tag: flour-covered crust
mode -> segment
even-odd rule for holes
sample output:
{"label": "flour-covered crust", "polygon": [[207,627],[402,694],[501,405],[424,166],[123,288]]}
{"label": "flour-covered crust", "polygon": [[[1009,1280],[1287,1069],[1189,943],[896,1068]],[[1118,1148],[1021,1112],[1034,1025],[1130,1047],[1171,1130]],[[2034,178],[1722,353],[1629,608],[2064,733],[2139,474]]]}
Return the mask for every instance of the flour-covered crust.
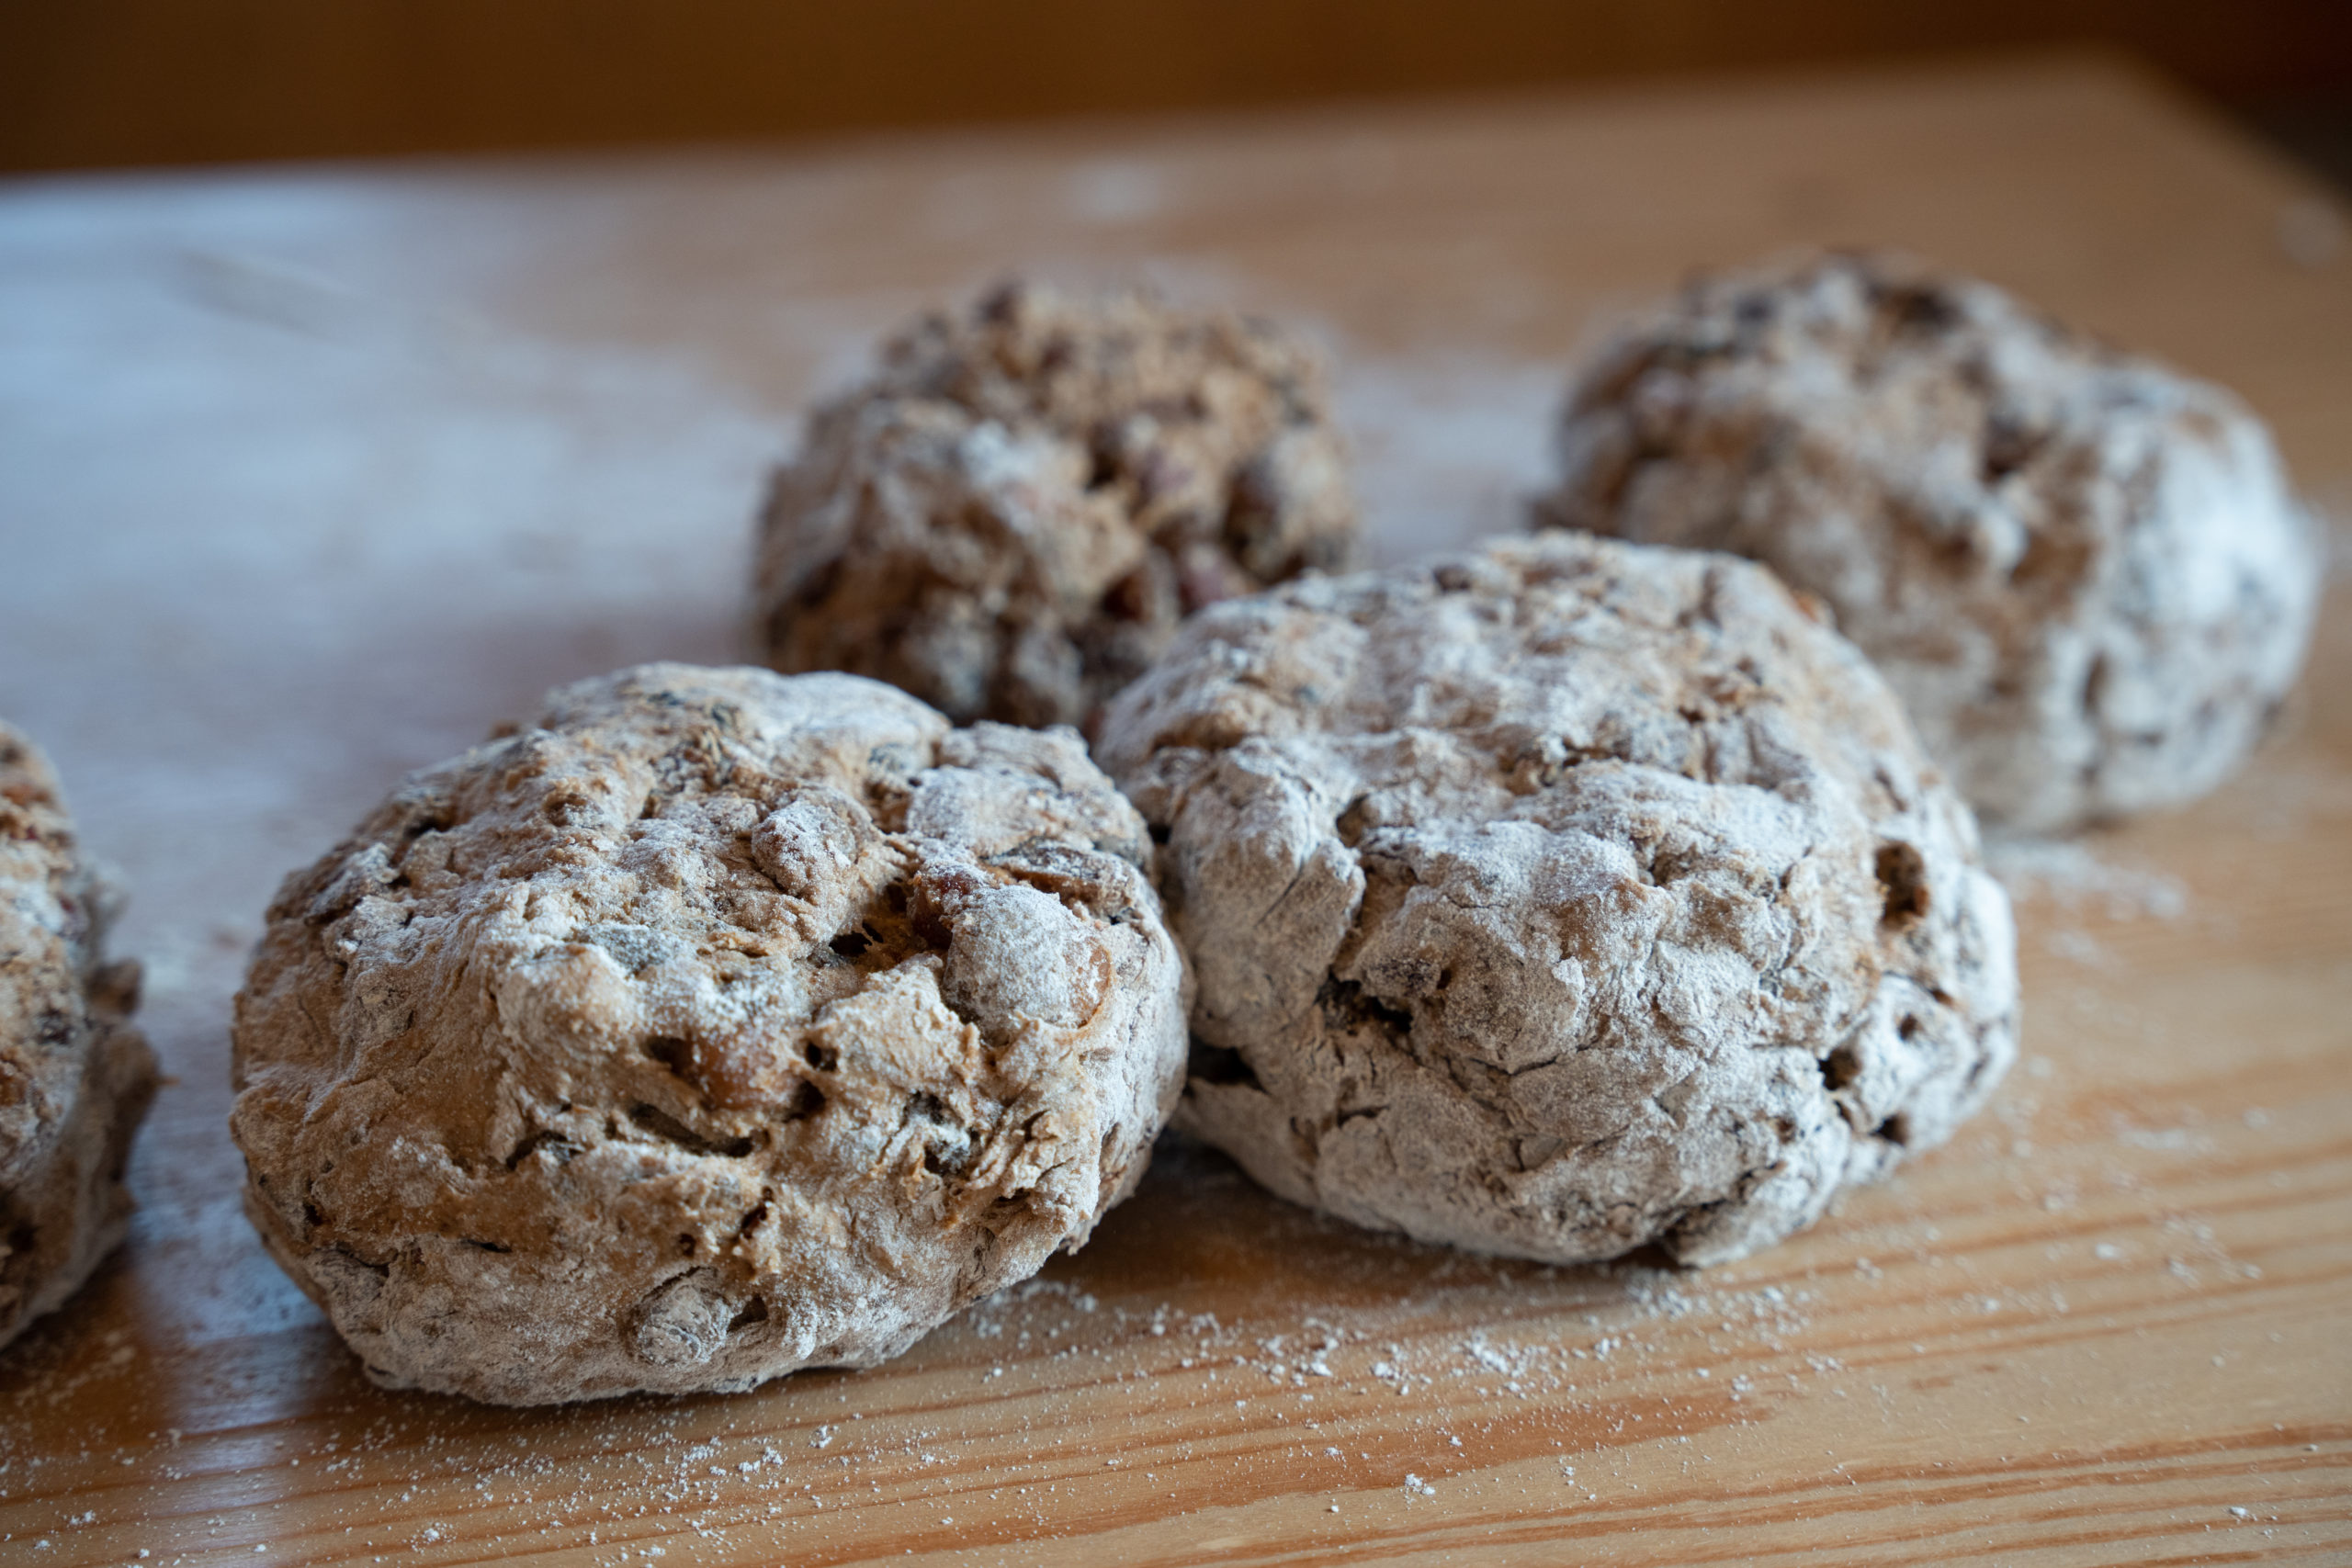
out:
{"label": "flour-covered crust", "polygon": [[1819,594],[1903,696],[1923,739],[1992,826],[2050,832],[2193,798],[2212,788],[2254,744],[2301,666],[2323,576],[2319,532],[2294,501],[2265,428],[2227,391],[2110,349],[2032,313],[1996,288],[1895,257],[1840,253],[1704,280],[1607,348],[1573,388],[1560,436],[1565,479],[1538,520],[1655,543],[1731,550],[1766,562],[1795,588]]}
{"label": "flour-covered crust", "polygon": [[1165,648],[1182,616],[1203,604],[1350,559],[1358,528],[1318,361],[1301,342],[1261,321],[1226,312],[1181,310],[1136,292],[1085,299],[1017,283],[987,295],[967,316],[927,315],[888,344],[873,378],[813,414],[800,457],[776,475],[763,519],[757,592],[771,664],[786,671],[845,669],[895,682],[957,719],[1081,725]]}
{"label": "flour-covered crust", "polygon": [[1057,1247],[1076,1247],[1139,1177],[1182,1077],[1184,974],[1146,875],[1144,826],[1069,733],[950,725],[912,697],[860,677],[652,664],[555,691],[537,726],[413,776],[334,851],[283,885],[237,1008],[235,1134],[248,1161],[247,1209],[277,1260],[325,1309],[378,1380],[523,1404],[642,1391],[736,1390],[808,1364],[866,1364],[892,1356],[972,1300],[1034,1273]]}
{"label": "flour-covered crust", "polygon": [[2015,1051],[2015,942],[2006,897],[1979,863],[1973,818],[1921,753],[1893,695],[1863,659],[1759,568],[1734,558],[1552,534],[1425,567],[1301,583],[1215,607],[1192,621],[1167,659],[1112,705],[1099,752],[1163,840],[1163,894],[1196,970],[1195,1055],[1179,1123],[1221,1146],[1274,1191],[1368,1225],[1496,1253],[1561,1261],[1606,1258],[1653,1241],[1692,1264],[1733,1258],[1813,1222],[1838,1190],[1944,1138],[1986,1098]]}
{"label": "flour-covered crust", "polygon": [[158,1083],[153,1055],[129,1020],[137,999],[140,969],[134,961],[106,962],[102,939],[112,910],[109,892],[82,860],[73,827],[46,760],[22,733],[0,722],[0,1345],[66,1300],[123,1236],[133,1204],[123,1179],[134,1134]]}

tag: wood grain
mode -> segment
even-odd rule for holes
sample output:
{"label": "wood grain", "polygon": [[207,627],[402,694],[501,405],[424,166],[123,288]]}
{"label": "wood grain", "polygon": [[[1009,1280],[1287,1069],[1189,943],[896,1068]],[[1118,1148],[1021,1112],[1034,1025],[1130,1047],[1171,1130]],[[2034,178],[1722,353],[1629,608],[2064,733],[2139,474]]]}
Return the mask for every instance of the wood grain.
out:
{"label": "wood grain", "polygon": [[17,186],[0,205],[0,706],[55,751],[94,846],[122,866],[136,899],[121,944],[150,963],[149,1025],[172,1073],[133,1168],[144,1207],[130,1246],[79,1299],[0,1359],[0,1562],[618,1564],[1498,1562],[2345,1562],[2352,1552],[2352,630],[2342,585],[2284,731],[2238,782],[2197,809],[2097,838],[2083,857],[2024,856],[2025,1060],[1962,1136],[1787,1246],[1721,1270],[1535,1269],[1351,1232],[1265,1198],[1215,1156],[1173,1146],[1088,1249],[869,1372],[805,1374],[750,1395],[514,1413],[375,1390],[246,1231],[224,1123],[225,1005],[271,882],[321,849],[401,772],[463,746],[551,682],[652,655],[729,656],[751,496],[810,388],[844,376],[882,323],[1022,262],[1083,276],[1145,265],[1178,288],[1307,318],[1335,344],[1379,549],[1390,558],[1509,521],[1511,491],[1543,472],[1542,423],[1566,356],[1602,317],[1701,264],[1807,240],[1887,239],[1939,254],[2245,390],[2323,502],[2352,496],[2352,264],[2314,193],[2143,82],[2066,63],[1677,94],[871,144],[813,156],[543,163]]}

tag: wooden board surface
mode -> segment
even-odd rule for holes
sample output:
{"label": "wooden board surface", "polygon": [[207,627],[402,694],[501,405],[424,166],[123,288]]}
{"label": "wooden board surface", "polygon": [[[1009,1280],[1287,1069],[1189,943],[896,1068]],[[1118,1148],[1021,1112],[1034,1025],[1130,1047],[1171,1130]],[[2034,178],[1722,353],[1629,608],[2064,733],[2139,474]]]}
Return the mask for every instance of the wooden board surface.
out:
{"label": "wooden board surface", "polygon": [[2111,70],[2052,62],[1696,91],[850,145],[810,153],[347,169],[0,186],[0,707],[53,750],[94,847],[122,868],[135,899],[119,944],[149,963],[147,1021],[170,1072],[132,1172],[143,1206],[130,1246],[67,1310],[0,1358],[0,1563],[1083,1563],[2352,1561],[2352,626],[2342,585],[2283,734],[2220,796],[2070,851],[2022,853],[2026,1049],[1992,1108],[1956,1140],[1783,1247],[1709,1273],[1503,1264],[1358,1234],[1267,1200],[1214,1156],[1171,1148],[1091,1246],[874,1371],[807,1373],[749,1395],[516,1413],[376,1390],[246,1231],[225,1118],[226,1005],[275,878],[328,844],[404,770],[457,750],[555,682],[649,657],[738,656],[746,517],[808,392],[853,373],[873,332],[1017,265],[1085,277],[1144,266],[1176,289],[1304,319],[1333,347],[1378,553],[1391,559],[1501,526],[1544,468],[1544,424],[1567,357],[1609,316],[1701,265],[1815,239],[1898,242],[1985,273],[2059,311],[2239,387],[2275,423],[2301,480],[2324,504],[2352,501],[2352,258],[2338,209],[2192,110]]}

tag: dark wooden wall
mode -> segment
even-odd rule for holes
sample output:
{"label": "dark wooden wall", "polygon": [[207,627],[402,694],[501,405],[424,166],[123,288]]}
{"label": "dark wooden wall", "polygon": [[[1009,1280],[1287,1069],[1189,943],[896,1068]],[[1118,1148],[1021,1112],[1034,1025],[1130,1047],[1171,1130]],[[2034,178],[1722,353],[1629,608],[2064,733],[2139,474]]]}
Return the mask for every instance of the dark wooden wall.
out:
{"label": "dark wooden wall", "polygon": [[793,136],[862,128],[1498,88],[1649,74],[2091,42],[2125,50],[2222,97],[2313,91],[2352,83],[2352,0],[0,0],[0,170]]}

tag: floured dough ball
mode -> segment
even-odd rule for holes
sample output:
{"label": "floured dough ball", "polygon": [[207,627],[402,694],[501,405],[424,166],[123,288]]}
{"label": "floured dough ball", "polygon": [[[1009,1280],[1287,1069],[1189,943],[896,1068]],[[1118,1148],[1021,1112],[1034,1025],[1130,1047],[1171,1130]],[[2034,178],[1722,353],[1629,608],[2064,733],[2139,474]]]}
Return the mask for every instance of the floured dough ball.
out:
{"label": "floured dough ball", "polygon": [[1538,520],[1648,542],[1730,550],[1768,563],[1793,587],[1820,595],[1902,695],[1923,740],[1992,826],[2043,833],[2191,799],[2211,789],[2253,745],[2301,669],[2324,572],[2317,528],[2294,502],[2266,430],[2233,395],[2055,326],[1993,287],[1887,256],[1832,254],[1704,281],[1605,351],[1573,389],[1559,441],[1566,478]]}
{"label": "floured dough ball", "polygon": [[134,1134],[158,1084],[154,1057],[129,1020],[137,999],[140,969],[134,961],[106,962],[101,944],[115,903],[109,891],[83,861],[53,773],[29,739],[0,722],[0,1345],[64,1302],[123,1237],[133,1204],[123,1179]]}
{"label": "floured dough ball", "polygon": [[1180,1120],[1284,1198],[1427,1241],[1558,1262],[1603,1258],[1654,1241],[1689,1264],[1733,1258],[1811,1224],[1841,1184],[1872,1178],[1948,1134],[1984,1100],[2015,1052],[2015,940],[2005,894],[1979,863],[1973,818],[1921,754],[1893,695],[1862,658],[1758,567],[1736,559],[1563,535],[1506,543],[1434,567],[1300,583],[1206,611],[1108,715],[1101,754],[1161,836],[1164,895],[1196,970],[1195,1054]]}
{"label": "floured dough ball", "polygon": [[626,1393],[741,1389],[808,1364],[865,1365],[894,1355],[974,1299],[1029,1276],[1133,1189],[1182,1084],[1184,972],[1144,872],[1144,826],[1068,733],[951,726],[919,701],[860,677],[652,664],[555,691],[537,726],[412,776],[347,841],[283,886],[237,1008],[235,1135],[248,1160],[247,1209],[275,1257],[327,1312],[379,1382],[527,1404]]}
{"label": "floured dough ball", "polygon": [[1102,704],[1163,651],[1182,616],[1204,604],[1350,559],[1358,526],[1318,362],[1301,342],[1246,317],[1176,310],[1138,293],[1082,299],[1017,283],[988,295],[966,319],[927,315],[888,344],[873,378],[813,414],[799,458],[776,475],[763,516],[757,590],[771,664],[786,671],[844,669],[892,682],[962,720],[1088,726]]}

